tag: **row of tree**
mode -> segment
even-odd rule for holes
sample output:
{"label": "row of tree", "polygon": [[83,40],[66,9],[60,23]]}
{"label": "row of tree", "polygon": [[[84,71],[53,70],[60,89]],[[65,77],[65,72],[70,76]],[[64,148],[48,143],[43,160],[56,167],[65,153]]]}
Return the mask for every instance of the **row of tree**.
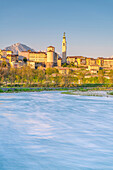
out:
{"label": "row of tree", "polygon": [[113,71],[111,70],[109,74],[110,79],[106,79],[104,76],[104,70],[99,70],[98,75],[95,77],[86,78],[84,77],[88,74],[86,70],[74,71],[73,72],[70,68],[69,74],[59,74],[59,70],[55,68],[49,68],[45,70],[38,69],[34,70],[27,66],[25,66],[20,69],[12,68],[0,67],[0,83],[3,84],[7,85],[8,83],[12,85],[19,84],[23,84],[27,86],[32,86],[33,84],[37,84],[37,86],[73,86],[79,83],[79,84],[94,83],[92,84],[99,83],[113,83]]}

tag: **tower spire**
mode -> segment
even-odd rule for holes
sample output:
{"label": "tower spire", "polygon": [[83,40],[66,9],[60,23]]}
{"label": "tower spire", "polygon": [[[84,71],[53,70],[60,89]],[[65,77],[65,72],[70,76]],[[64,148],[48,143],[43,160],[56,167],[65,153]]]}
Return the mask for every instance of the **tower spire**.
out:
{"label": "tower spire", "polygon": [[65,37],[65,33],[64,31],[63,37]]}

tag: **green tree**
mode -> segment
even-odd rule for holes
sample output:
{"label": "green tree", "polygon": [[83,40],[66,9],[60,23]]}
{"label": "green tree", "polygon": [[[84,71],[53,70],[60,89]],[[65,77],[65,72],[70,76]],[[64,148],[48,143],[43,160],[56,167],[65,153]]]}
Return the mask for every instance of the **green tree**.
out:
{"label": "green tree", "polygon": [[109,75],[111,85],[112,83],[113,85],[113,70],[110,70]]}
{"label": "green tree", "polygon": [[47,76],[48,75],[52,75],[54,73],[58,73],[59,72],[58,69],[54,68],[47,68],[46,71]]}
{"label": "green tree", "polygon": [[85,76],[85,71],[81,71],[83,72],[79,71],[77,75],[78,81],[79,84],[83,84],[83,80]]}
{"label": "green tree", "polygon": [[14,82],[15,85],[16,75],[16,69],[14,68],[10,68],[9,73],[9,77],[8,75],[9,81],[11,83],[11,87]]}
{"label": "green tree", "polygon": [[104,70],[99,70],[98,73],[98,77],[99,83],[102,83],[100,84],[104,83]]}
{"label": "green tree", "polygon": [[44,81],[45,79],[46,81],[45,72],[46,71],[42,70],[39,69],[37,73],[38,73],[37,76],[38,80],[41,84],[42,85]]}
{"label": "green tree", "polygon": [[25,56],[23,59],[24,63],[27,63],[27,58]]}
{"label": "green tree", "polygon": [[6,67],[7,66],[7,62],[5,61],[2,62],[2,67]]}
{"label": "green tree", "polygon": [[65,63],[61,66],[63,67],[67,67],[67,63]]}

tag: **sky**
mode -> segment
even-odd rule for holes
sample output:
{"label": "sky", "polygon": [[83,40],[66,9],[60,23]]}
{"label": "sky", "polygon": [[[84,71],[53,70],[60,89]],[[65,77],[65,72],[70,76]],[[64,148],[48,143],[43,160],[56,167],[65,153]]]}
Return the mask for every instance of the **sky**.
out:
{"label": "sky", "polygon": [[62,42],[63,32],[66,32],[67,46],[67,55],[70,56],[75,55],[79,55],[91,57],[109,57],[113,55],[113,0],[0,0],[0,50],[15,43],[21,43],[29,46],[37,51],[41,50],[45,50],[48,46],[53,45],[57,52],[61,53],[62,49]]}

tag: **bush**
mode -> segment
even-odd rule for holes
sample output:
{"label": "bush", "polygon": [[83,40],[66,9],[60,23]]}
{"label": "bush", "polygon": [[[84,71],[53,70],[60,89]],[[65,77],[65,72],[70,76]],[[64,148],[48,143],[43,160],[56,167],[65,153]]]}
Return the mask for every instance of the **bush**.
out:
{"label": "bush", "polygon": [[5,92],[13,92],[13,90],[11,89],[9,89]]}
{"label": "bush", "polygon": [[89,90],[88,89],[80,88],[79,87],[79,91],[85,92]]}
{"label": "bush", "polygon": [[0,90],[0,93],[4,92],[1,88]]}

